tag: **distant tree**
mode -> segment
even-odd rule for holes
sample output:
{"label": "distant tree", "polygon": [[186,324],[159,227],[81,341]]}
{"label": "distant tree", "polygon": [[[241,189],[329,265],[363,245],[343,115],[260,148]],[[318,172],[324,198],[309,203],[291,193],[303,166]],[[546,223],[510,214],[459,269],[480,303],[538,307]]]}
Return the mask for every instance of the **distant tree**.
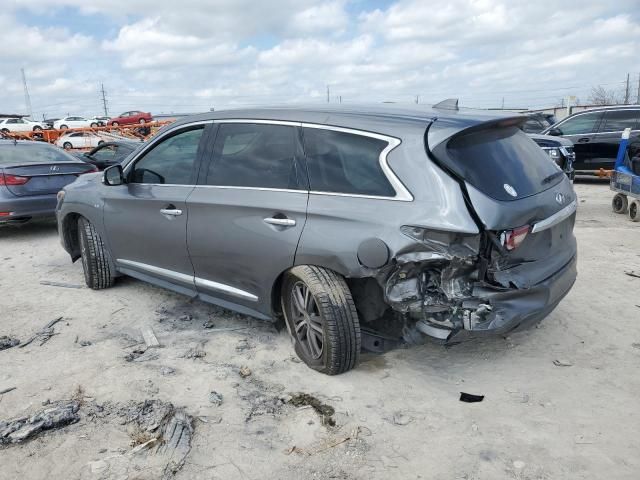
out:
{"label": "distant tree", "polygon": [[614,90],[608,90],[600,85],[596,87],[592,87],[591,92],[589,99],[589,102],[594,105],[609,105],[620,104],[624,102],[624,97],[621,93]]}

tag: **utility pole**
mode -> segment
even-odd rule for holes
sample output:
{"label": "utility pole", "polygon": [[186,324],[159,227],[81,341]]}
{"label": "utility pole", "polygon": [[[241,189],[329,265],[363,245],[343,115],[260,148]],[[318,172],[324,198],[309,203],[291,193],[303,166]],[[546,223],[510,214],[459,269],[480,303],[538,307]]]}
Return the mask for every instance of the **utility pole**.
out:
{"label": "utility pole", "polygon": [[419,95],[416,95],[415,102],[417,104],[419,104]]}
{"label": "utility pole", "polygon": [[30,97],[27,85],[25,72],[24,68],[21,68],[21,72],[22,76],[24,90],[25,102],[25,106],[29,115],[29,119],[30,118],[32,117],[32,108],[31,104]]}
{"label": "utility pole", "polygon": [[640,104],[640,72],[638,75],[638,88],[637,93],[636,104]]}
{"label": "utility pole", "polygon": [[629,87],[630,87],[629,83],[630,77],[628,72],[626,80],[625,96],[624,103],[625,105],[629,103],[629,98],[630,92]]}
{"label": "utility pole", "polygon": [[331,86],[327,85],[327,103],[330,103],[330,87]]}
{"label": "utility pole", "polygon": [[337,98],[339,99],[339,103],[342,104],[342,96],[341,95]]}
{"label": "utility pole", "polygon": [[502,97],[502,100],[501,109],[504,109],[505,104],[504,99],[504,97]]}
{"label": "utility pole", "polygon": [[104,111],[104,115],[107,116],[108,116],[107,102],[105,94],[104,85],[105,84],[101,83],[101,88],[102,100]]}

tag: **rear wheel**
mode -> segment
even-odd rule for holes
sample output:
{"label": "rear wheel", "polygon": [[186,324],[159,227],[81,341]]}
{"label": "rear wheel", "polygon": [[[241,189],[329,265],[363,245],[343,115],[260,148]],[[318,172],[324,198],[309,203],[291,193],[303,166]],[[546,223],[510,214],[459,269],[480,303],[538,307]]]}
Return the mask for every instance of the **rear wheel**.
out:
{"label": "rear wheel", "polygon": [[113,285],[113,279],[108,258],[108,253],[100,236],[91,223],[86,219],[82,217],[78,220],[78,235],[85,280],[86,285],[90,288],[96,290],[107,288]]}
{"label": "rear wheel", "polygon": [[42,128],[39,126],[34,126],[33,129],[34,132],[38,132],[42,131]]}
{"label": "rear wheel", "polygon": [[10,131],[9,129],[5,128],[4,127],[1,131],[4,133],[9,133]]}
{"label": "rear wheel", "polygon": [[112,122],[112,126],[117,126],[115,127],[119,126],[119,123],[117,121],[113,121],[115,122]]}
{"label": "rear wheel", "polygon": [[63,144],[63,148],[66,150],[68,150],[72,148],[72,144],[69,142],[64,142]]}
{"label": "rear wheel", "polygon": [[146,123],[145,119],[140,119],[139,122],[139,124],[144,124]]}
{"label": "rear wheel", "polygon": [[628,209],[628,211],[629,219],[634,222],[640,222],[640,201],[636,200],[634,200],[629,204]]}
{"label": "rear wheel", "polygon": [[614,212],[619,214],[623,214],[627,212],[628,205],[628,201],[627,196],[620,193],[617,193],[612,200],[612,208]]}
{"label": "rear wheel", "polygon": [[93,128],[95,128],[99,126],[98,124],[94,122],[95,123],[91,123],[90,126]]}
{"label": "rear wheel", "polygon": [[66,125],[61,125],[60,128],[60,130],[63,130],[68,129],[68,126]]}
{"label": "rear wheel", "polygon": [[330,270],[314,266],[296,266],[286,275],[282,291],[282,304],[289,331],[293,338],[296,353],[310,368],[329,375],[336,375],[354,368],[359,358],[361,343],[359,320],[350,291],[343,277]]}

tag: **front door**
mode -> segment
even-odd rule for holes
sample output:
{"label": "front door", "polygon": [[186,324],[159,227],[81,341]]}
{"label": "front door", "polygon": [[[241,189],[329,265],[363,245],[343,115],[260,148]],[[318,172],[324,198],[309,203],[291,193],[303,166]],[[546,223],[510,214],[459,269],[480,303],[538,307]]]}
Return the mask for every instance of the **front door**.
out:
{"label": "front door", "polygon": [[593,161],[593,151],[592,142],[594,138],[594,134],[598,128],[602,114],[602,112],[588,112],[571,117],[556,126],[562,132],[562,136],[571,140],[574,144],[575,159],[574,166],[575,170],[582,171],[594,170]]}
{"label": "front door", "polygon": [[195,271],[195,283],[200,296],[205,300],[262,318],[269,318],[272,308],[272,288],[281,273],[293,266],[297,247],[305,223],[308,197],[305,172],[300,168],[302,154],[297,127],[283,124],[219,123],[207,170],[203,168],[197,185],[187,200],[189,215],[187,234],[189,250]]}
{"label": "front door", "polygon": [[186,230],[188,214],[186,200],[195,184],[205,129],[204,124],[168,132],[143,151],[125,170],[126,184],[107,188],[104,203],[104,220],[108,243],[118,269],[127,274],[189,294],[195,295],[193,272],[186,245]]}

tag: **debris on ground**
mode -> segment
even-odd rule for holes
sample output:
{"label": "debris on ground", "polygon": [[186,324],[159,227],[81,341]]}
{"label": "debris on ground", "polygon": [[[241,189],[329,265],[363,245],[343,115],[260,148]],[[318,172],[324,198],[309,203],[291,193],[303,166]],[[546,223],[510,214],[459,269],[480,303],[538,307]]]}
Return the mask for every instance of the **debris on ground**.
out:
{"label": "debris on ground", "polygon": [[635,271],[625,271],[624,273],[628,276],[636,278],[640,278],[640,273],[636,273]]}
{"label": "debris on ground", "polygon": [[144,326],[140,328],[140,331],[145,343],[148,348],[155,348],[160,347],[160,343],[157,338],[152,328],[148,325],[144,325]]}
{"label": "debris on ground", "polygon": [[47,430],[57,429],[76,422],[80,419],[78,412],[80,406],[80,402],[76,400],[70,401],[61,401],[29,417],[23,417],[7,421],[0,421],[0,445],[20,443],[34,437],[40,433]]}
{"label": "debris on ground", "polygon": [[242,353],[252,348],[247,339],[246,338],[241,340],[240,340],[236,346],[235,349],[237,353]]}
{"label": "debris on ground", "polygon": [[82,347],[91,346],[92,344],[92,342],[88,340],[81,340],[77,343]]}
{"label": "debris on ground", "polygon": [[484,395],[479,395],[471,394],[463,392],[460,392],[460,398],[459,400],[466,403],[473,403],[482,402],[484,398]]}
{"label": "debris on ground", "polygon": [[633,348],[640,349],[640,343],[632,343],[631,345]]}
{"label": "debris on ground", "polygon": [[127,362],[143,362],[152,360],[156,360],[159,358],[159,354],[153,351],[149,350],[145,348],[138,348],[134,350],[128,354],[124,357]]}
{"label": "debris on ground", "polygon": [[165,366],[160,369],[160,371],[161,375],[166,376],[172,375],[175,374],[175,369]]}
{"label": "debris on ground", "polygon": [[249,411],[245,418],[245,422],[248,422],[255,417],[266,415],[275,416],[281,413],[283,408],[290,397],[286,398],[282,393],[285,389],[283,385],[264,382],[254,377],[252,377],[243,382],[234,384],[236,391],[238,397],[249,405]]}
{"label": "debris on ground", "polygon": [[20,340],[16,338],[8,336],[0,336],[0,350],[4,350],[10,348],[11,348],[20,344]]}
{"label": "debris on ground", "polygon": [[220,406],[223,402],[223,395],[215,391],[211,391],[209,395],[209,402],[215,405],[216,406]]}
{"label": "debris on ground", "polygon": [[187,321],[191,321],[193,318],[194,317],[190,314],[185,314],[178,317],[179,322],[180,321],[187,322]]}
{"label": "debris on ground", "polygon": [[64,282],[50,281],[46,280],[41,280],[39,283],[42,285],[53,286],[67,288],[77,289],[81,289],[85,288],[83,285],[73,284],[68,283]]}
{"label": "debris on ground", "polygon": [[554,361],[553,359],[553,364],[560,367],[568,367],[573,366],[573,364],[567,360],[555,359]]}
{"label": "debris on ground", "polygon": [[398,411],[399,412],[394,412],[392,419],[392,423],[396,425],[403,426],[407,425],[413,421],[413,417],[410,416]]}
{"label": "debris on ground", "polygon": [[189,359],[195,359],[202,358],[206,356],[206,352],[197,347],[193,347],[188,350],[181,355],[182,358]]}
{"label": "debris on ground", "polygon": [[11,387],[1,390],[0,391],[0,395],[2,395],[10,392],[14,390],[16,390],[17,387]]}
{"label": "debris on ground", "polygon": [[203,327],[206,329],[211,329],[215,327],[215,326],[214,322],[210,319],[203,323]]}
{"label": "debris on ground", "polygon": [[54,331],[54,325],[63,319],[63,317],[59,317],[49,322],[45,327],[44,327],[33,335],[26,341],[20,345],[19,344],[19,348],[23,348],[33,342],[34,340],[39,339],[40,341],[40,346],[47,342],[52,336],[57,335]]}
{"label": "debris on ground", "polygon": [[335,414],[335,410],[332,406],[322,403],[319,399],[309,394],[300,392],[291,395],[291,397],[288,401],[289,404],[298,407],[310,406],[320,415],[323,425],[335,426],[336,423],[332,416]]}
{"label": "debris on ground", "polygon": [[246,378],[250,376],[252,372],[251,371],[248,366],[244,366],[240,368],[239,373],[242,378]]}

